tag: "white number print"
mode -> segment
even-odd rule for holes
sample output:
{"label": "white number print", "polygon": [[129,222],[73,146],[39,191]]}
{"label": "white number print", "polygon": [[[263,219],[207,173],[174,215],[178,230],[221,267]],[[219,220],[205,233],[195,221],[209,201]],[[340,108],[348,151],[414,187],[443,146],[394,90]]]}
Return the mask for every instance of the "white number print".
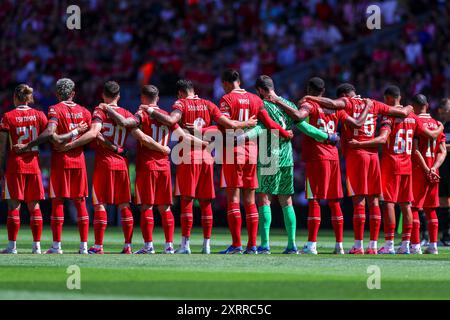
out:
{"label": "white number print", "polygon": [[319,118],[317,124],[319,129],[327,133],[331,133],[329,134],[335,133],[336,127],[335,122],[332,120],[331,120],[327,123],[326,124],[325,120]]}
{"label": "white number print", "polygon": [[413,130],[410,129],[405,131],[405,129],[399,129],[396,136],[395,140],[394,149],[394,153],[398,154],[402,154],[406,152],[406,154],[411,155],[412,151],[413,139]]}
{"label": "white number print", "polygon": [[[368,137],[372,137],[375,131],[375,126],[374,115],[369,113],[363,126],[364,134],[364,135]],[[358,136],[359,134],[359,129],[354,129],[354,136]],[[355,119],[359,118],[360,114],[361,113],[354,113],[354,117]]]}
{"label": "white number print", "polygon": [[169,130],[167,126],[159,126],[159,127],[154,124],[151,125],[152,131],[152,138],[156,141],[164,146],[168,146]]}
{"label": "white number print", "polygon": [[102,133],[106,137],[113,137],[114,144],[120,147],[123,147],[125,141],[126,133],[126,128],[119,126],[115,126],[109,123],[105,123],[104,122],[103,127],[107,130]]}
{"label": "white number print", "polygon": [[432,139],[428,139],[428,145],[426,153],[426,157],[430,158],[434,158],[435,156],[434,150],[436,149],[436,140]]}
{"label": "white number print", "polygon": [[239,109],[239,121],[247,121],[249,118],[249,109]]}
{"label": "white number print", "polygon": [[[35,126],[31,125],[32,126],[24,127],[17,127],[16,130],[18,137],[19,135],[18,144],[24,144],[36,139],[38,135],[37,130]],[[36,146],[31,149],[31,151],[38,151],[38,147]]]}

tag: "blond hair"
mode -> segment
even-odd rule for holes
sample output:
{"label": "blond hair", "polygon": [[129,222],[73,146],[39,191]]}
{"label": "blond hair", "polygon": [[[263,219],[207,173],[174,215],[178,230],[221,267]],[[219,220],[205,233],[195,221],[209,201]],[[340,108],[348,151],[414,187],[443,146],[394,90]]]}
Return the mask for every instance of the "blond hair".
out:
{"label": "blond hair", "polygon": [[33,88],[25,84],[21,84],[15,88],[14,95],[17,100],[21,103],[27,104],[28,103],[32,103],[34,102],[33,97]]}

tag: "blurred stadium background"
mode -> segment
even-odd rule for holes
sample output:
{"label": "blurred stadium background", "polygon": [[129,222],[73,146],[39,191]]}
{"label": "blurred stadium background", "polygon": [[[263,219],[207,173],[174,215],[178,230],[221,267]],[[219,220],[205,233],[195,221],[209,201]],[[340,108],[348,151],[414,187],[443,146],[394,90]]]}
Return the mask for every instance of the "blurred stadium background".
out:
{"label": "blurred stadium background", "polygon": [[[159,1],[119,0],[115,1],[99,0],[74,1],[58,0],[24,1],[2,0],[0,6],[0,114],[11,108],[13,87],[25,81],[35,89],[35,106],[45,111],[55,102],[53,90],[56,79],[65,76],[74,79],[77,85],[76,101],[91,110],[100,102],[100,90],[105,81],[111,79],[118,81],[122,87],[121,105],[135,111],[139,104],[139,85],[150,83],[157,85],[161,91],[161,106],[168,111],[175,99],[174,84],[181,77],[189,78],[195,83],[198,94],[217,102],[223,93],[219,76],[223,69],[230,67],[240,70],[245,88],[252,91],[255,79],[260,74],[270,75],[274,78],[278,93],[294,101],[303,96],[305,79],[317,74],[327,80],[328,96],[334,96],[334,87],[341,82],[353,82],[361,95],[381,99],[384,86],[393,82],[402,88],[405,104],[413,93],[421,92],[428,95],[434,111],[440,99],[450,95],[450,2],[443,0],[424,1],[420,0],[352,1],[322,0],[296,1],[272,0],[250,1],[202,0],[175,0]],[[301,160],[301,135],[296,135],[293,142],[295,148],[296,208],[302,229],[306,224],[306,211],[304,199],[304,169]],[[366,9],[369,4],[377,4],[381,7],[382,27],[379,31],[366,28]],[[81,30],[68,30],[66,26],[66,9],[72,3],[81,7]],[[216,225],[225,225],[225,195],[220,191],[214,204]],[[49,146],[45,145],[41,153],[44,181],[48,185]],[[344,209],[347,228],[351,226],[351,201],[344,199]],[[130,171],[133,179],[135,141],[130,137],[126,146],[132,151]],[[93,162],[93,151],[87,148],[86,153],[91,172]],[[282,226],[282,214],[274,214],[273,225]],[[43,204],[45,219],[49,220],[49,202]],[[329,224],[327,208],[323,208],[323,225]],[[117,217],[114,211],[110,211],[110,222],[117,223]],[[72,216],[74,223],[76,214],[69,209],[65,213]],[[7,211],[3,202],[0,206],[1,213]],[[6,215],[0,215],[0,221],[5,223]]]}

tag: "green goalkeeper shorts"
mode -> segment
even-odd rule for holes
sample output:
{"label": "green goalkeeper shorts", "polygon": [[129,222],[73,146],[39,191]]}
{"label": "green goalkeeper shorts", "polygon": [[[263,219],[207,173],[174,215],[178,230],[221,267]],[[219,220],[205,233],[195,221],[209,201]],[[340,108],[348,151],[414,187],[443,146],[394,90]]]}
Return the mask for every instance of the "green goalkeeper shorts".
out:
{"label": "green goalkeeper shorts", "polygon": [[286,167],[280,167],[275,174],[271,175],[267,175],[263,174],[262,169],[265,169],[258,166],[258,171],[257,169],[259,188],[255,191],[258,193],[263,193],[273,195],[289,195],[294,194],[294,175],[292,166]]}

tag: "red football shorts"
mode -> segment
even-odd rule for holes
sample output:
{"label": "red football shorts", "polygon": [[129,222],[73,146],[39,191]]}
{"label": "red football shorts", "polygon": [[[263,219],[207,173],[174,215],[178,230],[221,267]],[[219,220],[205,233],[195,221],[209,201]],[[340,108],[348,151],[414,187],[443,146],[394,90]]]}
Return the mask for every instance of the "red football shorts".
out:
{"label": "red football shorts", "polygon": [[112,170],[108,168],[103,168],[99,166],[95,168],[93,176],[92,198],[94,205],[105,204],[112,204],[117,205],[130,202],[131,200],[130,183],[128,170]]}
{"label": "red football shorts", "polygon": [[171,174],[170,170],[149,170],[141,171],[136,173],[135,192],[135,204],[140,205],[140,204],[153,205],[172,205],[172,189]]}
{"label": "red football shorts", "polygon": [[320,160],[316,161],[306,162],[305,172],[306,170],[306,182],[305,195],[306,199],[339,199],[343,197],[342,185],[339,161],[337,160]]}
{"label": "red football shorts", "polygon": [[382,200],[388,202],[401,203],[405,203],[413,201],[412,180],[411,175],[400,175],[387,171],[382,173]]}
{"label": "red football shorts", "polygon": [[258,188],[257,171],[257,165],[248,163],[242,164],[225,164],[225,162],[222,166],[221,183],[220,182],[222,188],[237,188],[256,189]]}
{"label": "red football shorts", "polygon": [[38,201],[44,199],[44,191],[41,176],[40,174],[34,174],[10,173],[6,172],[4,179],[3,198],[5,200],[18,200],[28,202],[34,201]]}
{"label": "red football shorts", "polygon": [[50,198],[66,198],[71,199],[84,198],[88,196],[88,183],[87,176],[85,168],[60,168],[56,167],[52,168],[50,176],[50,183],[49,190]]}
{"label": "red football shorts", "polygon": [[214,178],[213,180],[214,172],[213,164],[204,163],[181,164],[177,166],[176,173],[175,196],[184,196],[199,199],[215,199]]}
{"label": "red football shorts", "polygon": [[439,183],[430,183],[422,169],[418,168],[419,169],[413,169],[412,183],[413,195],[414,200],[413,205],[414,208],[435,208],[439,207]]}
{"label": "red football shorts", "polygon": [[362,153],[348,153],[346,157],[346,180],[348,196],[358,196],[381,195],[381,172],[378,154]]}

